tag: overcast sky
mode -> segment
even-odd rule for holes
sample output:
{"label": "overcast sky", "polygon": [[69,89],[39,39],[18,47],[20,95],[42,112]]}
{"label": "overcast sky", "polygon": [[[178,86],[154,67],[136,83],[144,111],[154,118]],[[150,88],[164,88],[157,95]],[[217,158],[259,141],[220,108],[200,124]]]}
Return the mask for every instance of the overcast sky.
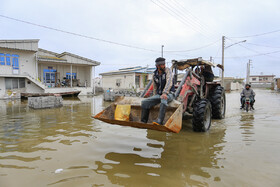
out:
{"label": "overcast sky", "polygon": [[[58,53],[66,51],[101,62],[101,65],[96,67],[96,77],[99,73],[135,66],[145,66],[154,67],[154,60],[161,55],[161,46],[164,45],[164,56],[168,62],[174,59],[181,59],[201,57],[208,59],[212,56],[215,63],[221,63],[222,45],[222,35],[226,36],[225,46],[231,46],[225,49],[225,76],[240,77],[246,78],[246,65],[250,58],[252,62],[251,74],[266,74],[280,76],[280,64],[279,60],[280,54],[280,0],[212,0],[208,1],[202,0],[81,0],[77,1],[71,0],[1,0],[0,13],[0,39],[40,39],[38,47]],[[1,16],[5,16],[85,36],[83,37],[56,31],[8,19]],[[231,45],[245,40],[247,42]]]}

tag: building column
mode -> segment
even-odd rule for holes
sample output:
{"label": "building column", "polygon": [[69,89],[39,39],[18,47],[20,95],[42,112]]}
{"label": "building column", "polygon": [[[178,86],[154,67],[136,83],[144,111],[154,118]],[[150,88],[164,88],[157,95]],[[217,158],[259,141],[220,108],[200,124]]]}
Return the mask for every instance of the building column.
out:
{"label": "building column", "polygon": [[135,90],[136,86],[136,80],[135,82],[136,76],[134,72],[133,74],[133,87]]}
{"label": "building column", "polygon": [[70,86],[72,89],[72,63],[70,66]]}
{"label": "building column", "polygon": [[38,80],[38,64],[37,51],[35,54],[35,79]]}
{"label": "building column", "polygon": [[95,67],[94,65],[92,69],[93,73],[91,73],[91,76],[93,75],[93,79],[92,77],[89,79],[92,80],[93,84],[93,93],[95,96]]}

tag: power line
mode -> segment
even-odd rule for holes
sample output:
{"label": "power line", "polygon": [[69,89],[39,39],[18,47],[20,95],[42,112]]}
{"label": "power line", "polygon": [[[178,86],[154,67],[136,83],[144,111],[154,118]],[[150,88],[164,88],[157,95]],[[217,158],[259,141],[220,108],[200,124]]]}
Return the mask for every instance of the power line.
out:
{"label": "power line", "polygon": [[170,8],[169,10],[173,11],[175,13],[184,20],[186,21],[193,26],[198,29],[200,29],[204,31],[207,31],[202,27],[200,27],[202,26],[196,23],[196,22],[189,18],[185,16],[185,13],[180,10],[176,9],[176,7],[175,7],[169,3],[164,0],[161,0],[161,4],[162,2],[162,1],[166,3],[167,5],[165,6]]}
{"label": "power line", "polygon": [[[257,54],[265,55],[269,57],[275,58],[277,58],[264,53],[262,53],[253,49],[252,49],[240,44],[241,43],[237,43],[238,45],[244,48]],[[229,38],[228,37],[229,40],[233,41],[235,40],[233,40]]]}
{"label": "power line", "polygon": [[274,33],[279,32],[280,32],[280,29],[279,29],[277,30],[276,30],[268,32],[257,34],[244,36],[236,37],[230,37],[233,38],[243,38],[256,37],[265,35]]}
{"label": "power line", "polygon": [[170,53],[177,52],[186,52],[193,51],[205,48],[215,44],[220,41],[220,39],[216,41],[206,45],[196,48],[186,50],[182,50],[172,51],[173,50],[163,51],[166,52]]}
{"label": "power line", "polygon": [[[280,53],[280,50],[271,52],[265,53],[263,53],[255,55],[247,56],[242,56],[228,57],[224,57],[228,59],[241,58],[247,58],[259,56],[267,55],[271,54]],[[218,58],[222,58],[220,57],[215,57]]]}
{"label": "power line", "polygon": [[121,43],[116,42],[102,39],[85,35],[68,31],[63,30],[47,26],[38,24],[23,20],[10,17],[4,15],[0,15],[0,17],[24,23],[35,26],[47,29],[64,33],[72,35],[81,37],[98,41],[108,43],[125,47],[137,49],[142,50],[153,52],[155,52],[159,53],[160,51],[149,49],[144,48],[131,45],[127,44]]}
{"label": "power line", "polygon": [[271,48],[280,48],[280,47],[275,46],[271,46],[265,45],[257,44],[246,42],[246,44],[257,46]]}
{"label": "power line", "polygon": [[[200,21],[199,18],[198,18],[194,15],[180,3],[176,0],[172,0],[174,3],[175,1],[175,6],[179,8],[179,12],[180,11],[184,14],[190,17],[190,19],[194,19],[192,20],[203,29],[208,32],[210,31],[208,30],[213,30],[209,28],[208,25]],[[212,33],[211,31],[210,33]]]}
{"label": "power line", "polygon": [[258,54],[265,55],[272,58],[276,58],[278,57],[274,57],[267,54],[262,53],[258,51],[251,49],[240,44],[239,43],[240,46],[250,51],[254,52]]}
{"label": "power line", "polygon": [[[184,18],[182,18],[182,16],[172,10],[167,6],[161,2],[159,1],[157,1],[157,3],[152,0],[149,0],[153,3],[165,11],[170,15],[172,16],[179,21],[189,28],[189,27],[193,25],[189,25],[188,22],[187,24]],[[190,27],[193,28],[191,29],[197,32],[206,37],[204,34],[195,28],[194,27]],[[159,3],[161,4],[158,4]]]}

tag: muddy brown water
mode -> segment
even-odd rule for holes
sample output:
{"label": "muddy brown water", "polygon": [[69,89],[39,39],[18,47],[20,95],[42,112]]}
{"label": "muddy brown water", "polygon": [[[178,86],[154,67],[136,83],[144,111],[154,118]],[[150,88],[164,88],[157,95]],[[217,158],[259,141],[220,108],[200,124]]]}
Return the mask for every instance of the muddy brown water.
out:
{"label": "muddy brown water", "polygon": [[213,120],[210,131],[206,133],[194,133],[191,128],[190,119],[183,122],[184,127],[179,134],[111,125],[91,118],[91,115],[99,112],[111,103],[103,102],[102,96],[97,96],[93,98],[83,97],[76,99],[65,99],[63,108],[53,109],[33,110],[28,108],[26,101],[0,101],[0,187],[37,186],[280,186],[280,94],[269,90],[256,90],[256,100],[255,111],[244,112],[239,109],[239,92],[226,93],[227,105],[226,119],[220,120]]}

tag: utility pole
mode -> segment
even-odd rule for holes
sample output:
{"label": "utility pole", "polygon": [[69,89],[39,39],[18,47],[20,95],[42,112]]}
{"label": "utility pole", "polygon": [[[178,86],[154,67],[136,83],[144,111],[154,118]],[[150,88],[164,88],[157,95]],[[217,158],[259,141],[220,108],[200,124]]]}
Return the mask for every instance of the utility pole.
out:
{"label": "utility pole", "polygon": [[164,45],[162,45],[161,48],[161,57],[163,57],[163,49]]}
{"label": "utility pole", "polygon": [[249,84],[250,80],[250,67],[252,62],[249,58],[249,62],[247,64],[247,73],[246,80],[246,84]]}
{"label": "utility pole", "polygon": [[225,43],[225,36],[222,36],[222,68],[223,66],[222,72],[222,76],[221,81],[223,88],[224,86],[224,69],[225,71],[224,62],[224,57]]}

